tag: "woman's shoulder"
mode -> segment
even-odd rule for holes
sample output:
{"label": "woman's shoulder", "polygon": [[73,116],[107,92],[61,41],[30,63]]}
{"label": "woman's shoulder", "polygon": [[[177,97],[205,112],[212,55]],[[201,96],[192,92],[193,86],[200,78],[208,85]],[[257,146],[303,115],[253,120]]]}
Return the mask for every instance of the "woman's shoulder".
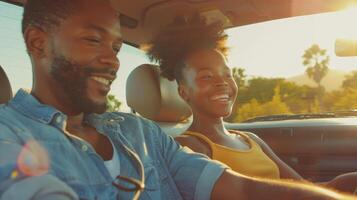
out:
{"label": "woman's shoulder", "polygon": [[189,147],[191,149],[196,152],[204,154],[210,157],[211,157],[211,148],[208,143],[201,139],[192,135],[184,134],[183,134],[176,137],[175,138],[175,139],[180,145]]}
{"label": "woman's shoulder", "polygon": [[246,137],[252,140],[260,145],[262,145],[262,143],[264,143],[260,137],[255,134],[251,132],[243,131],[233,130],[229,130],[230,133],[233,133],[241,136]]}

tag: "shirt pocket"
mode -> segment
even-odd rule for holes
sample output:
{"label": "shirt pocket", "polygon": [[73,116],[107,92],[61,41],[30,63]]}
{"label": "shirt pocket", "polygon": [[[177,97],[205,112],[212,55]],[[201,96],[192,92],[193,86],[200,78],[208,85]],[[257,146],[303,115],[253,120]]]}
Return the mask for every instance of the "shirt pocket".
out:
{"label": "shirt pocket", "polygon": [[146,164],[144,168],[145,178],[145,189],[143,193],[141,195],[141,199],[161,199],[160,180],[157,170],[152,164]]}

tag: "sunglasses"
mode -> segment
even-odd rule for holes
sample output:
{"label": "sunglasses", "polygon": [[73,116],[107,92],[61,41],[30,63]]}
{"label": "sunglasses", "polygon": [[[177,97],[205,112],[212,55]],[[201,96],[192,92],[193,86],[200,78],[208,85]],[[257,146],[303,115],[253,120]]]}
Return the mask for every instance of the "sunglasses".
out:
{"label": "sunglasses", "polygon": [[124,145],[122,146],[125,150],[131,157],[134,162],[139,173],[140,178],[139,180],[134,178],[122,176],[120,175],[117,176],[112,183],[112,185],[116,187],[118,190],[128,192],[134,192],[133,200],[138,200],[141,193],[142,192],[144,191],[145,187],[145,182],[144,167],[137,154],[130,149]]}

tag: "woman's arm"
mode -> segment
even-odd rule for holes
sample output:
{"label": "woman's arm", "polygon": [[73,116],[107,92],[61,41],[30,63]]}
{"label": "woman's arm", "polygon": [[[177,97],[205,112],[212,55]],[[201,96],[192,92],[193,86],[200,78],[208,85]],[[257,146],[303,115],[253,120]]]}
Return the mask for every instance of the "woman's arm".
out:
{"label": "woman's arm", "polygon": [[[292,179],[301,180],[302,178],[299,174],[290,167],[280,159],[266,143],[261,139],[257,136],[252,133],[247,133],[251,138],[259,144],[264,152],[278,165],[280,172],[280,174],[281,178],[286,179]],[[331,180],[332,181],[321,183],[316,183],[316,184],[329,187],[329,188],[333,188],[343,192],[356,193],[357,191],[357,172],[350,172],[352,173],[348,173],[340,175]]]}
{"label": "woman's arm", "polygon": [[227,169],[221,176],[218,180],[214,186],[211,197],[211,200],[219,199],[237,199],[242,200],[271,199],[308,200],[330,200],[334,199],[355,200],[357,199],[351,196],[346,196],[324,188],[308,183],[295,181],[266,179],[246,176],[237,173],[231,170]]}
{"label": "woman's arm", "polygon": [[303,178],[294,170],[279,158],[267,144],[260,138],[256,135],[252,133],[248,132],[243,132],[246,134],[252,139],[259,144],[265,154],[276,163],[279,169],[280,173],[280,178],[285,179],[289,179],[302,180]]}

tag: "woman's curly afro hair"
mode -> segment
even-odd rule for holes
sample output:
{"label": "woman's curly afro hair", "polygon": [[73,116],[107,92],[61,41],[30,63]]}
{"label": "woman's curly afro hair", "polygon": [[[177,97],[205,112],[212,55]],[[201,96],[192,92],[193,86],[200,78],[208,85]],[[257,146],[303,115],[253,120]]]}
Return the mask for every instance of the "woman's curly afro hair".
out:
{"label": "woman's curly afro hair", "polygon": [[192,52],[203,49],[214,49],[220,51],[225,57],[228,49],[225,43],[227,36],[224,32],[221,24],[219,23],[207,24],[205,19],[197,15],[187,20],[183,18],[178,18],[172,23],[159,32],[153,40],[147,53],[151,61],[156,62],[159,64],[162,76],[163,76],[170,80],[175,80],[179,82],[182,78],[182,70],[185,65],[184,62],[185,58]]}

